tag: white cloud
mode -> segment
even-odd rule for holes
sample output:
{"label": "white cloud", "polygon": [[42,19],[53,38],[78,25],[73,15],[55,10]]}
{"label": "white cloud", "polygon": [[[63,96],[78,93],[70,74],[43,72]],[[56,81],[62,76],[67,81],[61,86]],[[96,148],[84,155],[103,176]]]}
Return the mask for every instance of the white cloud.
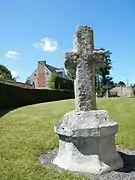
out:
{"label": "white cloud", "polygon": [[58,46],[58,42],[50,38],[46,37],[44,38],[42,38],[39,43],[35,43],[33,46],[36,48],[42,49],[44,51],[52,52],[56,50],[57,50]]}
{"label": "white cloud", "polygon": [[11,71],[11,73],[13,77],[13,78],[17,78],[18,77],[18,73],[15,71]]}
{"label": "white cloud", "polygon": [[19,59],[19,53],[16,51],[10,50],[6,52],[5,55],[6,57],[14,59]]}
{"label": "white cloud", "polygon": [[135,80],[133,80],[132,83],[135,84]]}

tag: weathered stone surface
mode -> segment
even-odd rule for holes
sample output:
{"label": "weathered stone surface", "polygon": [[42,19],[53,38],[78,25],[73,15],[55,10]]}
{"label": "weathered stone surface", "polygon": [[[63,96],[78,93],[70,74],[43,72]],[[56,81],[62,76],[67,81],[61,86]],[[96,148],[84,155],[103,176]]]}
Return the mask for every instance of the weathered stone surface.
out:
{"label": "weathered stone surface", "polygon": [[83,172],[100,174],[106,172],[117,169],[122,168],[123,164],[122,160],[116,150],[114,136],[118,129],[118,125],[115,121],[111,120],[107,111],[103,110],[96,110],[96,104],[95,81],[95,67],[103,65],[104,57],[104,52],[100,50],[94,50],[93,30],[87,26],[82,26],[77,28],[76,34],[75,34],[73,51],[65,53],[66,62],[65,63],[66,68],[74,70],[75,75],[75,79],[74,83],[75,87],[75,111],[69,112],[64,115],[61,122],[54,127],[54,131],[58,134],[60,139],[59,144],[59,149],[57,157],[54,159],[53,163],[58,166],[67,170]]}
{"label": "weathered stone surface", "polygon": [[95,84],[95,68],[98,67],[102,66],[104,61],[104,51],[100,50],[94,50],[94,42],[93,31],[90,27],[86,26],[79,26],[76,31],[75,37],[74,38],[73,51],[69,52],[68,51],[65,55],[66,62],[65,60],[65,67],[68,69],[74,70],[75,75],[74,79],[75,89],[75,106],[77,111],[87,111],[91,110],[96,109],[96,103]]}
{"label": "weathered stone surface", "polygon": [[[123,168],[106,173],[102,174],[93,174],[87,173],[87,174],[79,172],[77,172],[77,173],[85,175],[86,179],[89,180],[134,180],[135,178],[135,150],[128,149],[122,148],[117,147],[117,150],[121,157],[122,157],[124,164]],[[65,170],[60,168],[60,167],[53,165],[52,164],[52,162],[57,155],[58,153],[58,149],[56,148],[52,150],[50,150],[44,153],[38,158],[38,162],[42,164],[43,165],[52,165],[52,167],[56,168],[59,172],[65,171]]]}
{"label": "weathered stone surface", "polygon": [[91,173],[95,173],[98,174],[107,172],[111,170],[122,168],[123,164],[122,160],[118,153],[117,153],[115,145],[114,136],[118,129],[117,123],[109,118],[108,112],[103,110],[95,110],[97,111],[81,112],[77,112],[73,111],[68,113],[63,116],[62,121],[59,125],[55,127],[55,132],[59,134],[60,139],[60,143],[58,155],[54,160],[53,163],[65,169],[75,171]]}
{"label": "weathered stone surface", "polygon": [[54,159],[53,163],[67,170],[83,172],[101,174],[113,170],[117,169],[122,168],[123,164],[122,160],[118,153],[117,153],[115,145],[114,136],[118,129],[117,123],[109,118],[108,112],[103,110],[95,110],[97,111],[81,112],[77,112],[73,111],[68,113],[63,116],[62,121],[59,125],[55,126],[55,132],[59,134],[60,140],[58,156]]}
{"label": "weathered stone surface", "polygon": [[73,111],[66,113],[63,117],[61,122],[54,127],[54,129],[57,134],[69,137],[90,137],[88,136],[96,137],[103,136],[116,133],[118,129],[118,126],[116,122],[110,119],[108,112],[105,110],[92,110],[90,111],[82,111],[76,112],[78,111]]}

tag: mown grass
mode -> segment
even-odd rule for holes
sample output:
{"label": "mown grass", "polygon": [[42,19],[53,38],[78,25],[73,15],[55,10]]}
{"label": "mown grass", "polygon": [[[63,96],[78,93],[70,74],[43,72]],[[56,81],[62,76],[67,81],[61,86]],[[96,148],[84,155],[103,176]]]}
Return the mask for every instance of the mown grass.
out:
{"label": "mown grass", "polygon": [[135,98],[110,98],[108,99],[100,99],[98,102],[98,107],[101,109],[107,109],[110,113],[110,114],[114,120],[118,122],[119,128],[118,132],[116,135],[116,145],[120,146],[121,147],[126,147],[132,149],[134,149],[135,147]]}
{"label": "mown grass", "polygon": [[[53,128],[55,123],[59,121],[64,113],[73,109],[74,109],[74,100],[66,100],[62,101],[52,102],[38,104],[17,109],[10,111],[5,114],[2,112],[0,120],[0,180],[6,180],[4,179],[13,180],[50,180],[57,179],[68,180],[73,179],[77,180],[86,178],[84,177],[67,172],[62,173],[57,171],[51,167],[47,166],[39,165],[37,161],[38,156],[49,149],[54,149],[52,148],[58,147],[58,136],[54,133]],[[125,98],[117,99],[98,99],[98,109],[107,109],[110,113],[113,118],[118,122],[119,126],[119,131],[116,137],[116,143],[118,146],[130,148],[135,148],[135,99],[131,98]]]}

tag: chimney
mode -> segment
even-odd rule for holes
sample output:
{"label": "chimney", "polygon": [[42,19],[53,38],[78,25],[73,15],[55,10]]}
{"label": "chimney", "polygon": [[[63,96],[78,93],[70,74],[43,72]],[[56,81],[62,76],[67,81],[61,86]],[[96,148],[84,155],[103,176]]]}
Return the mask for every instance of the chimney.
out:
{"label": "chimney", "polygon": [[37,80],[38,84],[38,88],[42,88],[45,87],[45,77],[46,79],[45,74],[45,67],[46,61],[38,61],[38,75]]}

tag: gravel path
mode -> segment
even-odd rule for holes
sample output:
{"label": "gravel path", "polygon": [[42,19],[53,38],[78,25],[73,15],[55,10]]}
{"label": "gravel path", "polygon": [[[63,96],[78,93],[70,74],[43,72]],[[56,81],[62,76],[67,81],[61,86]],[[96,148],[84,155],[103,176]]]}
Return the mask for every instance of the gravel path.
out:
{"label": "gravel path", "polygon": [[[122,158],[124,163],[124,167],[121,170],[117,171],[113,171],[105,174],[99,175],[85,174],[87,179],[90,180],[135,180],[135,151],[130,150],[126,149],[118,148],[117,149],[120,154]],[[58,170],[63,171],[62,169],[57,167],[52,164],[53,159],[55,158],[58,152],[58,149],[54,149],[52,150],[47,152],[43,155],[42,155],[38,158],[38,162],[42,164],[48,164],[53,166],[57,168]]]}

